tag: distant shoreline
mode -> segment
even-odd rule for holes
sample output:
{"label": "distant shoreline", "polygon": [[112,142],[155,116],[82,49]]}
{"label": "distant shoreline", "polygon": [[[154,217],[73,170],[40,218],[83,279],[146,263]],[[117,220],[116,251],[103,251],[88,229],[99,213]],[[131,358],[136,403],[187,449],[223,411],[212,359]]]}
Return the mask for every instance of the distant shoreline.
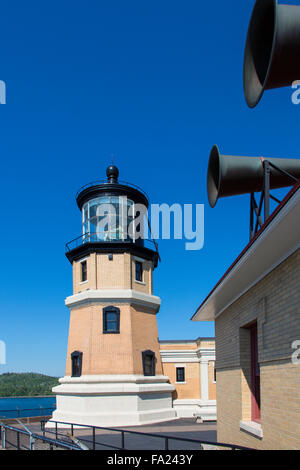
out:
{"label": "distant shoreline", "polygon": [[47,398],[56,397],[56,395],[54,394],[52,395],[46,395],[24,396],[6,396],[4,397],[0,396],[0,399],[4,399],[25,398]]}

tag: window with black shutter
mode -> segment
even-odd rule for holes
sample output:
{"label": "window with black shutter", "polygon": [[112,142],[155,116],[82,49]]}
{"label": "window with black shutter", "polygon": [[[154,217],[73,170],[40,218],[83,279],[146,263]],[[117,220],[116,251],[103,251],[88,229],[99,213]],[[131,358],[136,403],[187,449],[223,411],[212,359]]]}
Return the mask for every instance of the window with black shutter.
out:
{"label": "window with black shutter", "polygon": [[139,261],[136,261],[135,263],[136,271],[135,269],[136,274],[136,278],[135,276],[136,281],[143,282],[143,263]]}
{"label": "window with black shutter", "polygon": [[71,355],[71,361],[72,373],[72,377],[80,377],[82,372],[82,352],[76,351],[74,351]]}
{"label": "window with black shutter", "polygon": [[87,262],[86,260],[81,262],[81,282],[83,282],[87,281]]}
{"label": "window with black shutter", "polygon": [[143,372],[145,376],[155,376],[155,353],[152,351],[149,350],[147,351],[142,352]]}
{"label": "window with black shutter", "polygon": [[108,306],[110,307],[105,307],[103,310],[103,333],[108,334],[116,334],[120,333],[120,312],[119,308],[112,306]]}

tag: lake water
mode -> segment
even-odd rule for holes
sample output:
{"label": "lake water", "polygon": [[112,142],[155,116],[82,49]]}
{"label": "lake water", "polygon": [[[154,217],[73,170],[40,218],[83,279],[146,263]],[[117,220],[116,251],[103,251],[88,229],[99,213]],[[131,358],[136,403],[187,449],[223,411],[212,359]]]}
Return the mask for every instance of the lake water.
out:
{"label": "lake water", "polygon": [[0,416],[3,420],[6,416],[6,418],[25,417],[45,415],[51,415],[53,411],[56,407],[56,396],[51,396],[49,397],[36,397],[14,398],[0,398]]}

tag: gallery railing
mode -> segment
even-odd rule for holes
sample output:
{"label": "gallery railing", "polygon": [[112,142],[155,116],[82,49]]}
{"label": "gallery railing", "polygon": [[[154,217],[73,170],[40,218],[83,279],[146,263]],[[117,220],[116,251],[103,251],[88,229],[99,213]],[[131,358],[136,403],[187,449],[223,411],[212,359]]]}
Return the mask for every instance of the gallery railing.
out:
{"label": "gallery railing", "polygon": [[143,239],[141,238],[134,240],[131,238],[122,239],[124,238],[118,236],[114,237],[110,236],[106,238],[106,235],[101,234],[97,233],[87,233],[82,235],[81,235],[67,243],[66,243],[65,247],[67,253],[85,244],[90,243],[104,244],[106,243],[113,244],[113,243],[122,245],[123,244],[133,243],[138,246],[143,246],[153,251],[157,251],[157,243],[152,240],[148,239]]}

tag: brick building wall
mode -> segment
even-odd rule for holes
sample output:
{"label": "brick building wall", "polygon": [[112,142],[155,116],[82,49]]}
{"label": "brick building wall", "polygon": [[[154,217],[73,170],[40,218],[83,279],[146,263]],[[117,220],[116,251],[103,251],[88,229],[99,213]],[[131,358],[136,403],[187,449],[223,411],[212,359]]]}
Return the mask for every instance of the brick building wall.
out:
{"label": "brick building wall", "polygon": [[187,363],[185,366],[185,383],[176,383],[176,363],[163,363],[163,369],[164,375],[169,376],[170,383],[174,385],[176,389],[173,393],[173,399],[201,399],[201,383],[200,370],[199,363]]}
{"label": "brick building wall", "polygon": [[[216,384],[214,380],[215,352],[215,341],[205,338],[198,338],[197,340],[177,341],[160,341],[160,350],[162,358],[163,371],[164,375],[168,376],[171,384],[176,388],[173,394],[173,404],[179,416],[184,417],[191,417],[198,414],[204,417],[204,419],[215,419],[216,411]],[[184,382],[177,382],[176,371],[177,367],[184,368],[184,374],[185,378]]]}
{"label": "brick building wall", "polygon": [[[300,251],[299,249],[284,261],[237,300],[216,318],[216,351],[218,422],[218,440],[247,446],[260,449],[300,449],[300,365],[292,364],[292,343],[300,338]],[[262,437],[255,436],[241,428],[241,422],[251,422],[250,359],[249,331],[244,327],[256,320],[258,328],[258,360],[260,367],[261,412],[261,425]]]}

